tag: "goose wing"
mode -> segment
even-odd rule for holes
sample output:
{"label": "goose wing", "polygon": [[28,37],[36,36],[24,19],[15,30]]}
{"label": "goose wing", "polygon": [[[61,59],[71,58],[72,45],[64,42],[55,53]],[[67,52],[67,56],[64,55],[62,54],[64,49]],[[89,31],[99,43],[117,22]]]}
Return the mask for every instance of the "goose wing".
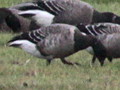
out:
{"label": "goose wing", "polygon": [[80,24],[77,26],[81,31],[91,35],[96,36],[103,34],[107,34],[120,33],[120,25],[111,23],[96,23],[98,24],[89,25],[85,25],[81,24],[80,26]]}
{"label": "goose wing", "polygon": [[41,10],[46,11],[54,15],[57,15],[61,12],[65,10],[66,9],[54,1],[39,1],[35,2],[31,2],[33,3],[28,5],[29,4],[27,4],[20,7],[17,9],[25,11],[30,10]]}
{"label": "goose wing", "polygon": [[[37,43],[37,47],[39,51],[43,54],[47,56],[52,55],[57,58],[60,57],[64,57],[69,55],[73,53],[74,51],[74,34],[73,36],[74,32],[74,29],[76,29],[76,27],[67,25],[65,26],[61,24],[61,25],[54,24],[47,28],[45,28],[47,34],[46,38],[45,38],[41,41]],[[44,27],[41,28],[43,28],[42,30],[44,31]]]}

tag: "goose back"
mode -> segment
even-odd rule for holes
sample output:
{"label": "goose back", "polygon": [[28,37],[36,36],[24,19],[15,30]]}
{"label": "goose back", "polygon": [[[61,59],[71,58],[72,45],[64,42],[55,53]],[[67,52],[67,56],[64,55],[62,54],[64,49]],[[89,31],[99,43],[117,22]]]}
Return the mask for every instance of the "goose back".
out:
{"label": "goose back", "polygon": [[61,6],[66,10],[63,10],[63,12],[59,14],[55,17],[53,22],[59,23],[63,22],[62,23],[72,24],[70,25],[76,25],[78,23],[82,23],[87,24],[92,22],[92,18],[94,10],[92,6],[91,6],[87,3],[80,1],[75,2],[77,1],[65,1],[67,2],[63,1],[65,2],[59,2],[57,1],[54,3],[58,2],[56,3]]}

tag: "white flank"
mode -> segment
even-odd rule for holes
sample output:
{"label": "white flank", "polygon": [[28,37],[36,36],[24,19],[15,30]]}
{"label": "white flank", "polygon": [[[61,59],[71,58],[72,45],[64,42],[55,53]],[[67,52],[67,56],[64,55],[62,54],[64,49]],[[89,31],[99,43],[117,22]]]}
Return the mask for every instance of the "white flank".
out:
{"label": "white flank", "polygon": [[9,43],[9,45],[18,44],[22,44],[18,47],[22,49],[23,49],[23,50],[31,55],[36,56],[34,57],[44,58],[36,48],[36,45],[33,43],[27,40],[19,40]]}
{"label": "white flank", "polygon": [[48,26],[53,22],[53,18],[56,17],[54,15],[49,13],[45,11],[39,10],[30,10],[26,11],[22,11],[18,14],[20,15],[25,14],[36,14],[30,18],[28,18],[36,22],[36,24],[44,26]]}

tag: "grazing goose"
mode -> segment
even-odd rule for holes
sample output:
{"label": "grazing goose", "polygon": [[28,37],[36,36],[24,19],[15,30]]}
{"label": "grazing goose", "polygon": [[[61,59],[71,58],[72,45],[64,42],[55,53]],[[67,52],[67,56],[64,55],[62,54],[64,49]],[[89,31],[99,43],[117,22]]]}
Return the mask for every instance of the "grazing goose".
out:
{"label": "grazing goose", "polygon": [[103,12],[101,13],[95,10],[92,6],[85,2],[77,0],[57,0],[41,1],[37,0],[37,1],[30,2],[32,3],[28,5],[27,3],[22,6],[19,6],[18,9],[22,11],[18,14],[35,22],[37,25],[42,26],[48,26],[52,23],[64,23],[72,25],[77,25],[78,23],[82,23],[87,24],[101,22],[111,22],[120,24],[120,17],[113,13],[109,12]]}
{"label": "grazing goose", "polygon": [[[86,25],[80,24],[76,26],[79,28],[80,28],[81,32],[85,32],[84,33],[92,35],[97,37],[97,38],[101,43],[104,47],[104,51],[106,51],[101,53],[104,53],[104,56],[99,56],[100,52],[96,57],[96,52],[95,55],[93,56],[92,63],[94,63],[96,58],[98,58],[101,64],[101,66],[103,66],[105,58],[108,58],[109,61],[112,62],[112,59],[115,58],[120,58],[120,52],[119,54],[120,46],[119,48],[120,38],[120,25],[111,23],[96,23],[98,24],[90,25]],[[94,52],[91,47],[90,47],[86,49],[90,54],[94,54]],[[102,48],[97,47],[100,49]],[[98,51],[99,53],[99,50]]]}
{"label": "grazing goose", "polygon": [[15,6],[9,8],[12,13],[17,17],[20,23],[21,27],[20,32],[24,32],[34,30],[40,28],[40,27],[30,20],[20,16],[17,14],[20,12],[17,8],[16,10],[17,7],[13,7]]}
{"label": "grazing goose", "polygon": [[[0,8],[0,28],[4,27],[2,25],[3,22],[6,22],[6,25],[10,28],[15,32],[18,32],[21,26],[20,25],[18,18],[7,8]],[[3,30],[4,29],[0,29],[2,32],[5,32],[1,30]]]}
{"label": "grazing goose", "polygon": [[[73,63],[66,61],[65,58],[66,57],[80,50],[82,50],[88,47],[89,46],[93,46],[95,44],[96,40],[97,39],[90,35],[88,37],[85,33],[81,33],[79,29],[74,26],[65,24],[51,24],[50,26],[42,27],[40,29],[29,32],[24,33],[20,35],[16,36],[8,42],[9,47],[10,46],[22,48],[24,51],[36,57],[42,58],[47,60],[47,65],[49,65],[50,64],[52,59],[56,58],[60,58],[63,63],[66,64],[70,65],[74,65],[74,63]],[[79,63],[75,63],[76,64],[78,64]]]}
{"label": "grazing goose", "polygon": [[[7,31],[13,31],[14,33],[18,32],[16,33],[21,32],[25,32],[31,30],[34,30],[41,27],[38,26],[33,22],[32,21],[18,15],[19,11],[20,12],[17,8],[20,6],[25,5],[23,3],[21,4],[14,5],[10,7],[5,9],[3,8],[0,9],[0,22],[1,20],[0,25],[0,31],[4,32],[2,31],[6,32]],[[9,14],[10,11],[11,14],[9,15],[14,15],[14,18],[13,16],[11,17],[12,16],[7,17],[8,14],[6,14],[8,13],[4,11],[7,11],[7,9]],[[30,29],[29,28],[30,26]]]}

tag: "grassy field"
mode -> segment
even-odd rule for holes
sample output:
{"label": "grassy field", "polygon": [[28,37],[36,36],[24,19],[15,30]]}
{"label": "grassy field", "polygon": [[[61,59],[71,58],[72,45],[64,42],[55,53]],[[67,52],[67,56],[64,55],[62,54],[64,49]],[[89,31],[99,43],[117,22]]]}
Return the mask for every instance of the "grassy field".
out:
{"label": "grassy field", "polygon": [[[109,63],[106,59],[105,66],[101,67],[98,61],[92,66],[90,65],[92,56],[87,53],[86,51],[82,51],[68,57],[66,59],[72,62],[77,62],[81,63],[81,66],[77,67],[67,66],[68,65],[63,65],[59,59],[57,59],[53,60],[51,65],[50,66],[46,66],[46,62],[45,60],[36,58],[29,55],[23,52],[22,50],[13,48],[7,47],[6,42],[16,34],[6,33],[0,33],[0,90],[120,90],[120,77],[119,79],[120,73],[120,59],[114,60],[113,59],[113,63]],[[97,2],[92,2],[96,0],[91,0],[91,2],[88,0],[91,5],[93,5],[93,7],[99,11],[110,11],[120,15],[119,3],[117,3],[117,0],[113,2],[108,3],[102,3],[103,0],[98,5]],[[2,7],[7,7],[14,4],[22,2],[25,2],[22,0],[3,0],[5,1],[0,1],[1,8]]]}

